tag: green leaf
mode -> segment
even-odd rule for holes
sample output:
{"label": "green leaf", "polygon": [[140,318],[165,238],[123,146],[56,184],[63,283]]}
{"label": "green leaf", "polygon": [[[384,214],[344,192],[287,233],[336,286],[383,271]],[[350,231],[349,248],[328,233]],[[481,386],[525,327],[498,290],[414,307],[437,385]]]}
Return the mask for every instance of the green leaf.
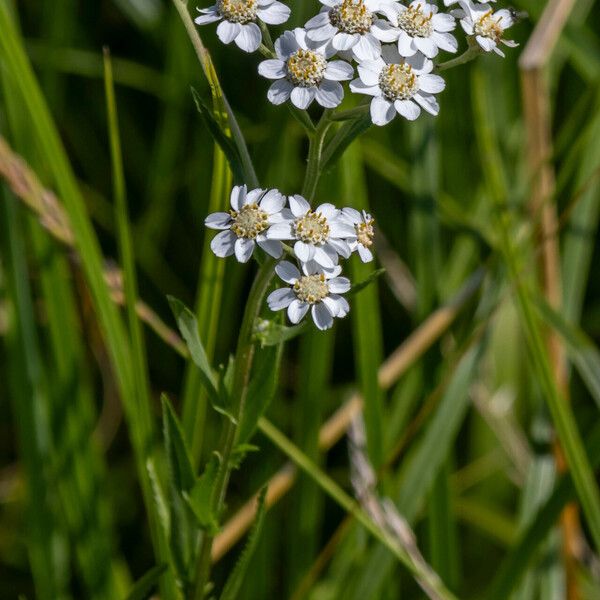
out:
{"label": "green leaf", "polygon": [[370,114],[367,112],[365,115],[355,120],[349,121],[343,124],[338,130],[331,140],[326,144],[323,154],[322,168],[325,169],[334,165],[353,141],[370,127],[372,123]]}
{"label": "green leaf", "polygon": [[219,397],[218,384],[215,375],[210,365],[203,345],[199,335],[197,320],[194,314],[181,302],[172,296],[168,296],[168,300],[172,311],[175,317],[180,332],[186,343],[193,361],[200,370],[205,385],[210,395],[214,398]]}
{"label": "green leaf", "polygon": [[550,324],[563,339],[566,344],[567,352],[587,386],[598,407],[600,407],[600,352],[593,342],[585,334],[582,330],[566,321],[564,317],[556,311],[552,309],[542,297],[534,297],[533,302],[536,308],[546,323]]}
{"label": "green leaf", "polygon": [[248,441],[256,430],[258,421],[268,408],[276,392],[283,349],[283,341],[276,346],[269,346],[256,355],[256,363],[250,384],[245,408],[240,425],[239,438],[242,443]]}
{"label": "green leaf", "polygon": [[229,462],[231,469],[239,469],[245,458],[249,453],[258,451],[261,449],[259,447],[253,444],[243,443],[238,445],[234,448],[230,457]]}
{"label": "green leaf", "polygon": [[213,497],[215,485],[220,465],[220,458],[218,454],[214,453],[207,464],[204,472],[196,481],[193,487],[189,493],[184,493],[184,498],[194,515],[199,526],[210,533],[215,534],[218,530],[218,518],[212,508],[213,504]]}
{"label": "green leaf", "polygon": [[214,140],[219,146],[225,155],[230,166],[234,179],[236,183],[244,183],[245,180],[241,158],[237,148],[225,131],[215,118],[212,110],[204,101],[196,90],[192,86],[191,91],[196,107]]}
{"label": "green leaf", "polygon": [[219,600],[235,600],[238,595],[251,559],[256,549],[264,522],[266,512],[265,505],[265,500],[267,489],[266,487],[261,490],[258,499],[258,504],[257,515],[248,537],[247,542],[236,565],[228,578]]}
{"label": "green leaf", "polygon": [[215,411],[229,419],[235,426],[239,423],[229,408],[230,404],[232,389],[235,366],[235,361],[234,357],[230,355],[228,360],[227,367],[220,366],[219,390],[219,394],[217,398],[213,399],[212,406]]}
{"label": "green leaf", "polygon": [[158,565],[152,568],[146,573],[136,582],[128,595],[127,595],[126,600],[144,600],[149,597],[151,592],[154,590],[158,583],[160,576],[168,569],[166,564],[161,565]]}
{"label": "green leaf", "polygon": [[282,343],[290,340],[304,333],[307,329],[308,322],[306,321],[299,325],[290,327],[285,326],[275,321],[264,319],[258,319],[255,327],[254,336],[255,340],[259,342],[262,348],[272,346],[276,346]]}
{"label": "green leaf", "polygon": [[367,278],[355,285],[353,285],[347,295],[356,295],[367,287],[374,282],[386,272],[386,268],[381,268],[376,270],[369,274]]}
{"label": "green leaf", "polygon": [[165,447],[170,469],[171,476],[176,490],[182,493],[193,488],[196,478],[193,469],[189,453],[182,431],[179,421],[166,395],[164,393],[161,398],[163,409],[163,427]]}

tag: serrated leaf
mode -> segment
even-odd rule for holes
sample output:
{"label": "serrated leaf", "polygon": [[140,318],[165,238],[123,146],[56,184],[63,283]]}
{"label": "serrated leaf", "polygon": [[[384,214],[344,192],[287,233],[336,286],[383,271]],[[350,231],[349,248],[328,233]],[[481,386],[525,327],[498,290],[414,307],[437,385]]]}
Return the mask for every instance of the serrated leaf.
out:
{"label": "serrated leaf", "polygon": [[152,489],[153,497],[156,508],[156,513],[166,538],[168,538],[170,534],[171,523],[169,510],[164,491],[161,484],[154,458],[149,458],[146,463],[146,468],[148,473],[150,484]]}
{"label": "serrated leaf", "polygon": [[240,443],[247,442],[253,435],[257,427],[258,421],[268,408],[275,394],[279,377],[279,371],[283,350],[283,343],[281,342],[276,346],[269,346],[257,355],[255,360],[256,364],[250,384],[245,408],[240,425],[239,436]]}
{"label": "serrated leaf", "polygon": [[199,369],[204,383],[210,395],[214,398],[218,398],[218,383],[214,373],[210,365],[206,352],[199,335],[197,320],[194,314],[181,302],[172,296],[168,296],[168,300],[172,311],[175,317],[179,330],[185,341],[193,361]]}
{"label": "serrated leaf", "polygon": [[181,493],[188,491],[194,486],[196,478],[194,472],[189,452],[182,431],[179,421],[166,395],[163,394],[161,398],[163,409],[163,427],[165,447],[171,475],[175,489]]}
{"label": "serrated leaf", "polygon": [[148,598],[158,583],[160,577],[167,569],[167,564],[162,564],[154,567],[146,573],[136,582],[128,595],[127,595],[126,600],[144,600]]}
{"label": "serrated leaf", "polygon": [[216,481],[220,465],[220,459],[217,454],[213,454],[206,467],[203,473],[196,481],[193,487],[189,493],[184,493],[184,499],[194,515],[198,526],[212,534],[218,532],[218,519],[212,508],[212,500]]}
{"label": "serrated leaf", "polygon": [[235,366],[235,361],[234,357],[230,355],[228,361],[227,367],[220,366],[220,372],[218,393],[218,397],[212,400],[212,406],[215,411],[229,419],[235,426],[239,423],[229,408],[230,403]]}
{"label": "serrated leaf", "polygon": [[226,133],[215,118],[212,110],[204,101],[198,92],[192,86],[191,91],[196,107],[214,140],[219,146],[225,155],[230,166],[235,182],[240,184],[244,182],[244,178],[242,162],[239,152],[232,140]]}
{"label": "serrated leaf", "polygon": [[238,445],[234,448],[230,458],[230,467],[233,469],[239,469],[241,465],[247,454],[251,452],[255,452],[259,451],[259,447],[255,445],[246,443],[243,443]]}
{"label": "serrated leaf", "polygon": [[302,334],[308,329],[308,321],[303,322],[302,324],[290,327],[285,326],[275,321],[263,319],[258,319],[254,331],[254,337],[260,344],[262,348],[279,345],[280,343],[288,341]]}
{"label": "serrated leaf", "polygon": [[250,561],[256,549],[262,529],[266,512],[265,505],[265,500],[267,489],[266,487],[261,490],[258,499],[258,505],[256,518],[249,534],[247,542],[237,562],[226,583],[219,600],[235,600],[239,593]]}

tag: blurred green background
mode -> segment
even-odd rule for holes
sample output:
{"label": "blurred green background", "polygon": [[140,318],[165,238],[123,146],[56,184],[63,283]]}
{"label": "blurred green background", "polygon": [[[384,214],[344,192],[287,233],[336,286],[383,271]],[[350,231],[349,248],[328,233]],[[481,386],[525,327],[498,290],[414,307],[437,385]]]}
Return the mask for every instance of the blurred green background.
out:
{"label": "blurred green background", "polygon": [[[355,299],[352,315],[326,334],[308,333],[286,346],[278,392],[269,410],[269,417],[345,488],[350,489],[347,446],[343,439],[326,455],[317,451],[317,430],[358,385],[368,402],[369,455],[381,470],[381,491],[396,499],[416,531],[423,554],[459,598],[509,597],[488,587],[513,554],[518,537],[535,518],[555,485],[552,424],[537,371],[529,358],[519,314],[512,300],[515,283],[501,250],[494,185],[499,183],[508,207],[509,235],[518,255],[519,277],[536,289],[538,215],[529,211],[533,174],[526,161],[526,136],[518,58],[546,3],[516,0],[513,7],[528,13],[508,36],[522,44],[503,59],[489,55],[447,73],[440,115],[369,130],[322,179],[316,199],[371,209],[380,230],[377,259],[388,272]],[[155,564],[130,440],[103,333],[94,314],[86,282],[71,251],[53,241],[29,210],[3,185],[0,215],[0,584],[0,598],[93,598],[93,574],[110,564],[122,589]],[[0,1],[15,11],[26,49],[67,152],[106,258],[118,259],[101,48],[107,45],[112,55],[133,243],[141,297],[170,327],[175,327],[165,296],[174,295],[191,307],[196,304],[205,238],[203,223],[215,185],[214,141],[193,103],[191,85],[209,100],[209,89],[177,12],[167,0]],[[569,389],[572,409],[584,440],[598,420],[598,361],[593,340],[600,339],[600,284],[597,276],[600,145],[600,6],[591,0],[577,1],[545,72],[550,90],[556,188],[551,200],[558,211],[565,322],[572,344]],[[271,509],[240,598],[389,599],[423,597],[405,570],[391,562],[363,530],[350,521],[339,531],[345,514],[308,479],[302,476],[290,493]],[[199,29],[249,146],[261,184],[293,195],[301,189],[307,146],[302,130],[286,109],[266,102],[267,82],[255,72],[259,58],[221,44],[210,26]],[[0,55],[0,134],[28,161],[46,187],[57,190],[54,176],[18,90],[14,68],[4,49]],[[567,599],[559,526],[548,528],[534,550],[504,582],[515,599]],[[413,331],[459,292],[475,272],[478,283],[452,323],[386,392],[373,385],[377,368]],[[215,364],[224,363],[234,346],[252,269],[226,261],[219,319],[206,318],[213,331]],[[145,331],[154,419],[160,421],[159,393],[167,392],[179,410],[190,376],[182,359],[152,332]],[[234,476],[226,513],[230,515],[284,463],[286,458],[259,433],[253,440],[260,448]],[[598,562],[583,516],[575,567],[568,574],[578,598],[599,599]],[[209,411],[195,455],[202,464],[219,439],[220,416]],[[290,0],[293,26],[302,25],[321,5],[315,0]],[[238,546],[215,566],[217,588],[235,563]],[[371,271],[353,261],[349,271],[358,282]],[[474,348],[477,352],[465,375],[457,369]],[[42,578],[45,564],[52,581]]]}

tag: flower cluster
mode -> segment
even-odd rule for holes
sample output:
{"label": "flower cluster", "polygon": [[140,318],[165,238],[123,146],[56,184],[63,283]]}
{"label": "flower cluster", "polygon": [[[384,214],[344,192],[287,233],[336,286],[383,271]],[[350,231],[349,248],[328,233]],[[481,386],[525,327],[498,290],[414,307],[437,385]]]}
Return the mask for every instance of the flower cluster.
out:
{"label": "flower cluster", "polygon": [[328,202],[312,209],[308,201],[299,195],[286,197],[277,190],[254,189],[249,192],[245,186],[234,186],[230,197],[231,211],[210,214],[205,221],[206,227],[220,231],[211,241],[211,249],[219,258],[235,255],[238,261],[247,263],[257,246],[274,258],[280,259],[286,250],[298,264],[282,260],[276,267],[276,273],[288,285],[273,292],[267,299],[269,307],[275,311],[286,309],[291,322],[296,324],[310,311],[317,327],[323,330],[332,327],[334,317],[345,317],[349,310],[349,304],[341,294],[350,291],[350,281],[341,275],[340,258],[348,258],[355,251],[364,263],[373,260],[372,247],[374,235],[374,220],[369,214],[350,208],[338,209]]}
{"label": "flower cluster", "polygon": [[[408,120],[417,119],[423,110],[432,115],[438,115],[439,106],[435,96],[446,87],[443,78],[433,72],[440,52],[456,53],[460,45],[453,33],[458,19],[467,36],[468,52],[476,48],[483,52],[492,52],[504,56],[499,45],[516,46],[515,42],[504,38],[505,30],[514,23],[513,13],[506,9],[494,11],[490,4],[474,0],[444,0],[444,6],[458,5],[448,13],[440,12],[437,6],[424,0],[414,0],[406,6],[398,0],[319,0],[323,6],[319,13],[307,21],[304,27],[284,32],[269,49],[270,38],[263,40],[261,26],[286,23],[290,15],[290,9],[277,0],[217,0],[216,4],[201,11],[195,23],[202,24],[220,21],[216,34],[225,43],[235,42],[243,51],[252,52],[260,48],[269,57],[258,66],[260,75],[273,81],[268,91],[268,99],[275,105],[289,101],[299,109],[306,109],[315,101],[322,107],[330,109],[340,105],[344,97],[343,82],[352,80],[349,86],[350,92],[370,96],[370,112],[374,125],[386,125],[398,114]],[[355,68],[352,63],[356,63],[358,77],[354,79]]]}

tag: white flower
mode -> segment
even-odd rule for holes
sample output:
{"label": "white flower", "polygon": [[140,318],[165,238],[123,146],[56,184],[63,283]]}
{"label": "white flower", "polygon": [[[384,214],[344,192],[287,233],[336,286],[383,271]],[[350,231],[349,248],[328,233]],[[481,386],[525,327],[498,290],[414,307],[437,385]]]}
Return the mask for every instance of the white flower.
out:
{"label": "white flower", "polygon": [[294,253],[301,262],[307,262],[313,260],[324,268],[332,268],[338,263],[339,255],[345,258],[350,257],[351,251],[346,239],[355,237],[355,230],[346,220],[341,218],[340,211],[331,204],[322,204],[313,211],[308,202],[301,195],[289,196],[291,214],[289,220],[284,217],[281,222],[274,225],[267,231],[267,238],[271,240],[296,240],[294,247]]}
{"label": "white flower", "polygon": [[381,42],[392,42],[397,39],[398,31],[387,21],[377,17],[376,13],[385,11],[390,5],[389,0],[319,0],[325,5],[319,14],[308,21],[305,26],[308,40],[319,43],[330,43],[336,51],[351,51],[353,56],[357,60],[374,60],[381,55]]}
{"label": "white flower", "polygon": [[333,48],[322,45],[315,47],[310,47],[306,39],[306,33],[301,27],[292,31],[286,31],[275,43],[276,59],[269,59],[259,63],[259,73],[266,78],[276,80],[269,89],[268,98],[273,104],[279,105],[290,99],[295,106],[305,110],[315,99],[324,108],[334,108],[340,104],[344,95],[342,85],[338,82],[351,79],[354,73],[353,67],[345,61],[339,60],[328,62],[328,59],[336,52]]}
{"label": "white flower", "polygon": [[271,310],[276,311],[287,308],[288,317],[292,323],[297,324],[302,320],[310,308],[315,325],[321,330],[329,329],[333,324],[333,319],[337,317],[341,318],[347,315],[350,307],[346,299],[339,295],[350,291],[350,281],[344,277],[339,277],[341,270],[339,266],[329,270],[325,270],[313,261],[302,264],[302,274],[296,266],[289,262],[283,261],[276,266],[275,271],[281,279],[290,285],[290,287],[280,288],[271,293],[267,298],[267,302]]}
{"label": "white flower", "polygon": [[[463,3],[465,1],[463,0],[444,0],[444,6],[448,6],[459,3]],[[496,3],[496,0],[476,0],[476,2],[481,3],[492,2]]]}
{"label": "white flower", "polygon": [[456,23],[454,17],[448,14],[438,12],[437,6],[427,3],[423,0],[415,0],[407,7],[399,6],[398,26],[400,30],[398,41],[398,49],[401,56],[408,57],[413,56],[419,51],[429,58],[434,58],[438,53],[440,49],[449,52],[457,52],[458,44],[456,38],[448,32],[454,30]]}
{"label": "white flower", "polygon": [[364,210],[362,212],[350,207],[342,209],[342,216],[355,228],[355,238],[348,243],[352,252],[357,251],[363,263],[369,262],[373,260],[373,255],[371,249],[375,233],[374,230],[374,220],[372,216]]}
{"label": "white flower", "polygon": [[433,94],[441,92],[445,88],[445,83],[441,76],[430,74],[434,64],[421,54],[402,59],[395,48],[388,46],[385,58],[374,61],[366,61],[358,66],[359,78],[351,82],[350,88],[353,92],[374,96],[371,105],[371,117],[374,124],[381,126],[390,122],[397,113],[409,120],[415,120],[421,114],[421,108],[433,115],[438,115],[439,106]]}
{"label": "white flower", "polygon": [[474,35],[477,42],[482,49],[488,52],[492,51],[503,57],[505,56],[499,46],[500,42],[509,47],[516,47],[518,44],[512,40],[507,40],[503,39],[504,31],[514,24],[514,18],[510,11],[506,9],[502,9],[494,12],[489,4],[475,4],[472,2],[462,1],[461,5],[464,11],[464,16],[461,20],[461,24],[465,32],[469,35]]}
{"label": "white flower", "polygon": [[274,258],[280,258],[283,250],[281,242],[268,239],[266,234],[270,226],[282,220],[282,211],[286,201],[285,196],[275,189],[270,190],[256,189],[248,192],[246,185],[233,187],[230,200],[232,209],[229,213],[219,212],[209,215],[205,221],[205,226],[212,229],[223,230],[211,241],[211,248],[218,257],[226,257],[235,254],[238,261],[244,263],[248,261],[252,255],[256,244]]}
{"label": "white flower", "polygon": [[212,6],[205,9],[196,9],[202,14],[194,20],[196,24],[201,25],[223,20],[217,28],[217,35],[223,43],[228,44],[234,41],[238,47],[247,52],[254,52],[259,48],[262,40],[262,33],[255,20],[259,19],[265,23],[273,25],[281,24],[287,21],[290,15],[290,8],[277,0],[219,0]]}

